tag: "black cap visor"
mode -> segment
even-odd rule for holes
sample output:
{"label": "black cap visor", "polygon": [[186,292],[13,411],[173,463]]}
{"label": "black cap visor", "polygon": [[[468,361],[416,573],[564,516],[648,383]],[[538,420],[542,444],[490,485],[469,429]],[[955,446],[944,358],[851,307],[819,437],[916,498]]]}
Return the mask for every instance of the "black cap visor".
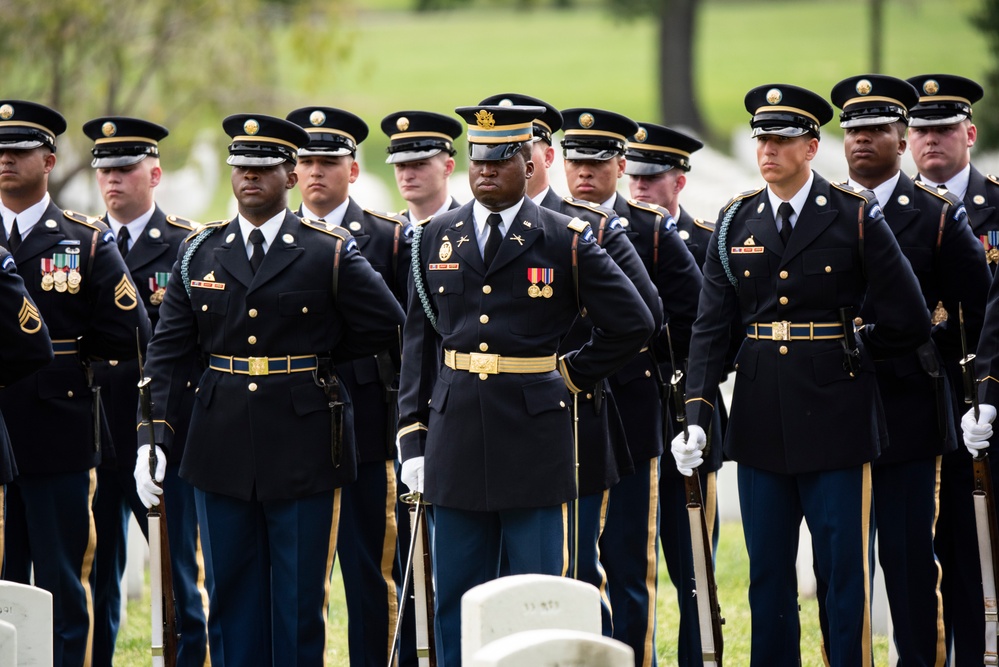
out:
{"label": "black cap visor", "polygon": [[523,142],[517,142],[515,143],[483,144],[479,143],[472,143],[468,144],[468,155],[470,160],[479,161],[501,161],[510,159],[520,151],[524,144]]}

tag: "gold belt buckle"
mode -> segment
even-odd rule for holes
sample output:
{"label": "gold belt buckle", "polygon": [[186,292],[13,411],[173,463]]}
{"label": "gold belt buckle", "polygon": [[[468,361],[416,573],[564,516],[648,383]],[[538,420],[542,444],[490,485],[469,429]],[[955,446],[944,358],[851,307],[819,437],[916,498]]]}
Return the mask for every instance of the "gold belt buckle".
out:
{"label": "gold belt buckle", "polygon": [[248,374],[251,376],[265,376],[269,374],[269,362],[268,357],[248,357]]}
{"label": "gold belt buckle", "polygon": [[771,333],[771,339],[774,341],[786,341],[790,340],[790,333],[791,323],[788,321],[777,321],[771,323],[772,330]]}
{"label": "gold belt buckle", "polygon": [[499,373],[498,367],[499,355],[495,354],[469,353],[469,372],[474,373],[497,374]]}

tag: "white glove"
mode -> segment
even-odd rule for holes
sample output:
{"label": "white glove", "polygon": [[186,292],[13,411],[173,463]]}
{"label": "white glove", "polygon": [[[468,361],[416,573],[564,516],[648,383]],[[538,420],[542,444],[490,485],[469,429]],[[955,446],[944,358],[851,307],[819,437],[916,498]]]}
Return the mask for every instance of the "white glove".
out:
{"label": "white glove", "polygon": [[138,448],[134,474],[138,496],[146,508],[150,508],[155,505],[159,505],[160,501],[159,497],[163,492],[162,487],[158,485],[164,478],[166,467],[166,457],[160,446],[154,446],[157,458],[157,465],[155,473],[155,479],[150,475],[149,462],[150,445],[143,445]]}
{"label": "white glove", "polygon": [[681,431],[673,440],[671,446],[672,453],[676,462],[677,469],[684,475],[689,477],[693,474],[693,470],[703,463],[702,452],[706,445],[706,435],[703,429],[697,425],[688,426],[689,442]]}
{"label": "white glove", "polygon": [[967,449],[973,456],[977,456],[980,451],[989,447],[989,440],[993,433],[992,422],[996,419],[997,411],[994,406],[987,404],[979,404],[979,419],[975,419],[973,407],[962,417],[961,424],[964,443]]}
{"label": "white glove", "polygon": [[423,494],[424,480],[424,456],[419,456],[403,461],[400,473],[400,478],[403,483],[407,485],[411,492],[419,493]]}

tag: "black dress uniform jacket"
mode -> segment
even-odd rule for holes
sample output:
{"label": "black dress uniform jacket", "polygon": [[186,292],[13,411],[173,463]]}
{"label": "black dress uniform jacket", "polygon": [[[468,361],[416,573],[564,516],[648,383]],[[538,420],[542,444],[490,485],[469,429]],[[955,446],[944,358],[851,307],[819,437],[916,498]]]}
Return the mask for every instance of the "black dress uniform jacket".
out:
{"label": "black dress uniform jacket", "polygon": [[[194,230],[190,222],[173,216],[168,216],[157,206],[140,237],[135,240],[125,259],[125,263],[135,284],[140,299],[145,306],[154,330],[159,319],[159,306],[163,292],[152,298],[157,286],[166,287],[166,279],[157,280],[157,274],[169,276],[177,256],[180,243]],[[138,402],[138,387],[139,373],[137,360],[123,361],[101,362],[94,365],[95,375],[102,389],[102,397],[114,451],[114,457],[107,456],[107,449],[101,466],[131,471],[134,467],[136,454],[135,407]],[[188,420],[182,419],[173,425],[176,431],[172,460],[179,461],[182,455]],[[190,389],[186,398],[189,409],[193,406],[194,387],[201,369],[200,363],[191,368]]]}
{"label": "black dress uniform jacket", "polygon": [[[13,258],[8,251],[0,247],[0,333],[3,343],[0,347],[0,388],[9,385],[51,363],[53,355],[48,329],[16,269]],[[16,476],[17,472],[10,441],[3,419],[0,414],[0,485],[8,483]]]}
{"label": "black dress uniform jacket", "polygon": [[[180,248],[189,258],[187,277],[203,285],[184,289],[184,260],[175,264],[155,335],[149,346],[146,375],[152,378],[157,443],[169,449],[174,439],[169,425],[180,419],[187,376],[183,368],[200,355],[282,358],[286,356],[315,355],[339,361],[372,354],[394,342],[403,314],[395,299],[344,229],[305,221],[288,211],[281,227],[256,274],[252,272],[237,219],[213,226],[211,233],[192,234]],[[327,398],[311,372],[247,376],[207,369],[201,376],[180,476],[202,490],[246,500],[293,499],[336,488],[352,481],[356,474],[352,429],[345,424],[341,465],[334,467],[331,445],[331,417]]]}
{"label": "black dress uniform jacket", "polygon": [[[999,181],[995,176],[983,174],[972,165],[970,169],[969,182],[964,201],[972,229],[976,236],[984,235],[991,231],[999,230],[999,185]],[[999,263],[993,263],[994,267]]]}
{"label": "black dress uniform jacket", "polygon": [[[738,313],[744,325],[785,321],[793,323],[839,323],[841,307],[859,308],[864,299],[878,312],[877,326],[864,328],[857,334],[861,368],[853,379],[845,369],[842,339],[784,341],[745,339],[736,361],[736,381],[725,447],[727,457],[756,468],[786,474],[838,469],[868,463],[878,455],[884,419],[880,414],[873,359],[911,351],[926,340],[930,319],[916,280],[870,192],[859,193],[831,184],[816,173],[808,197],[785,250],[779,236],[766,188],[740,195],[721,210],[707,253],[702,294],[691,347],[687,392],[689,420],[707,429],[713,408],[712,401],[724,368],[732,320]],[[723,220],[733,205],[740,204],[728,223]],[[725,271],[723,260],[728,263],[734,285]]]}
{"label": "black dress uniform jacket", "polygon": [[[488,511],[557,505],[575,497],[570,393],[559,371],[525,374],[507,373],[479,375],[440,364],[439,350],[496,354],[506,357],[542,357],[556,354],[559,341],[583,307],[595,326],[587,345],[562,357],[570,382],[577,387],[591,387],[632,358],[653,332],[652,317],[632,283],[597,244],[588,226],[579,232],[569,228],[572,219],[540,207],[525,198],[490,267],[486,269],[477,244],[471,203],[424,222],[418,258],[428,300],[437,318],[436,331],[426,315],[418,293],[414,291],[407,314],[400,399],[400,439],[402,459],[425,455],[425,493],[430,503],[471,511]],[[552,269],[551,298],[530,298],[528,269]]]}
{"label": "black dress uniform jacket", "polygon": [[[81,361],[96,359],[132,360],[137,356],[136,331],[144,343],[150,336],[149,320],[109,229],[103,223],[72,212],[64,212],[52,202],[13,255],[27,288],[43,317],[53,341],[77,341],[78,352],[57,353],[52,364],[6,388],[0,395],[0,407],[5,415],[19,471],[23,474],[75,472],[95,467],[100,461],[100,452],[94,438],[93,396]],[[43,264],[57,255],[76,256],[81,277],[78,293],[43,288]],[[109,436],[101,417],[102,442]]]}
{"label": "black dress uniform jacket", "polygon": [[677,231],[694,258],[698,268],[702,268],[704,263],[709,242],[715,227],[715,223],[693,218],[684,208],[680,207],[679,216],[676,220]]}
{"label": "black dress uniform jacket", "polygon": [[[916,352],[888,359],[876,359],[877,378],[886,415],[891,445],[883,450],[877,463],[890,463],[927,458],[953,450],[957,445],[954,414],[959,405],[954,390],[961,391],[958,362],[962,355],[957,305],[962,305],[968,339],[968,348],[973,350],[977,343],[991,277],[978,242],[971,230],[961,201],[952,195],[944,194],[902,175],[889,200],[882,203],[885,220],[918,280],[927,312],[932,312],[941,302],[948,315],[947,319],[932,328],[932,349],[927,348],[922,354],[933,354],[945,376],[936,381],[927,373]],[[866,304],[860,313],[865,323],[877,323],[878,313],[873,304]]]}

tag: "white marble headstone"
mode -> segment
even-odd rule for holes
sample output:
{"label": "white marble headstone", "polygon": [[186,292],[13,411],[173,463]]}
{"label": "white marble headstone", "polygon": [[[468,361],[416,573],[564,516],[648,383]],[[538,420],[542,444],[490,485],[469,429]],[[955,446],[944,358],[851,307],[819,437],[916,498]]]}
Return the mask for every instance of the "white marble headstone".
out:
{"label": "white marble headstone", "polygon": [[462,597],[462,650],[463,662],[467,662],[482,647],[502,637],[525,630],[548,629],[570,629],[599,635],[601,631],[600,600],[599,590],[590,584],[557,576],[528,574],[503,577],[473,588]]}
{"label": "white marble headstone", "polygon": [[486,645],[477,651],[469,662],[463,663],[471,667],[634,667],[634,650],[629,646],[616,640],[599,635],[575,630],[547,629],[526,631],[509,635]]}
{"label": "white marble headstone", "polygon": [[[37,587],[0,580],[0,621],[4,621],[14,626],[17,632],[17,667],[50,667],[53,663],[53,606],[51,593]],[[0,659],[0,664],[6,664]]]}
{"label": "white marble headstone", "polygon": [[17,666],[17,630],[11,623],[4,621],[0,621],[0,665],[7,666]]}

